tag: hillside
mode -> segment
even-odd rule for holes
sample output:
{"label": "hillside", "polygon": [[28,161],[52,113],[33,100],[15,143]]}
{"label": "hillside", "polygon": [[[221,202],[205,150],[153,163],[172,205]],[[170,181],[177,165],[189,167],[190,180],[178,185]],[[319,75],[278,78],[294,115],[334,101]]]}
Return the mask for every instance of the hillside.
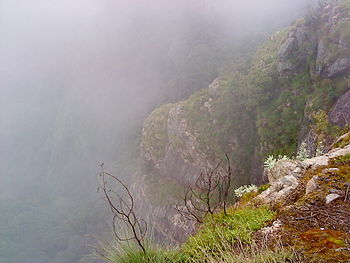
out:
{"label": "hillside", "polygon": [[154,222],[155,235],[161,239],[166,238],[172,243],[183,241],[187,234],[194,229],[180,218],[168,205],[178,201],[183,189],[203,168],[213,167],[223,158],[225,153],[229,155],[235,176],[235,186],[251,183],[260,184],[267,179],[263,175],[263,162],[268,156],[286,155],[290,157],[296,156],[298,152],[304,151],[306,156],[311,157],[328,151],[336,138],[343,133],[350,120],[349,107],[350,39],[350,0],[333,0],[312,11],[303,19],[297,20],[287,28],[274,34],[259,48],[248,62],[237,61],[227,68],[210,86],[195,93],[186,100],[177,103],[164,105],[154,111],[144,122],[141,146],[141,167],[137,174],[139,189],[139,198],[142,203],[140,210],[150,222]]}

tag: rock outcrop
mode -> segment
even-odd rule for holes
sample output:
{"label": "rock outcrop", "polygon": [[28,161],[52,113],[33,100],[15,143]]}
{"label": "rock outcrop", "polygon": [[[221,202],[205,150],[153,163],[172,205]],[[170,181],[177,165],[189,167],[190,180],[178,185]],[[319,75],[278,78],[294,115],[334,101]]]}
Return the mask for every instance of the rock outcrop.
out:
{"label": "rock outcrop", "polygon": [[[186,222],[177,222],[178,215],[169,208],[168,204],[179,199],[179,193],[205,168],[217,165],[227,152],[231,159],[236,185],[261,182],[263,173],[262,162],[269,155],[285,154],[291,157],[296,155],[298,146],[306,144],[307,153],[311,156],[329,149],[340,129],[333,129],[335,124],[342,127],[350,121],[350,98],[348,77],[350,73],[350,5],[344,0],[334,0],[311,16],[296,22],[288,28],[273,35],[253,56],[248,67],[238,71],[239,65],[217,77],[208,88],[198,91],[186,100],[162,106],[154,111],[145,121],[142,134],[140,178],[142,185],[144,212],[161,230],[175,226],[180,236],[189,232]],[[335,157],[349,153],[350,149],[343,147],[303,162],[281,161],[267,175],[272,187],[260,196],[268,203],[282,200],[301,187],[300,179],[307,170],[328,166]],[[319,178],[315,177],[308,183],[307,194],[318,191]],[[153,202],[160,199],[165,202]]]}
{"label": "rock outcrop", "polygon": [[[329,116],[330,122],[336,125],[343,127],[350,124],[350,90],[349,91],[339,98],[333,107],[329,114]],[[350,85],[349,88],[350,89]]]}

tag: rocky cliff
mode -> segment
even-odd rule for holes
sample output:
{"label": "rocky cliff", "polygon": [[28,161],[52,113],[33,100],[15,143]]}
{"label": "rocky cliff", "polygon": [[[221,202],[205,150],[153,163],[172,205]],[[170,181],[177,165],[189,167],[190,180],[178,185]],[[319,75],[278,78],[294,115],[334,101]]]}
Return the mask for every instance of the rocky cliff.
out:
{"label": "rocky cliff", "polygon": [[[236,64],[222,73],[208,88],[199,91],[186,100],[173,104],[165,105],[155,110],[145,121],[142,135],[141,154],[141,168],[138,175],[143,184],[141,191],[145,212],[151,220],[156,223],[158,234],[168,236],[173,229],[178,235],[173,241],[179,240],[193,228],[186,223],[178,219],[176,212],[169,208],[168,203],[178,200],[185,185],[206,167],[212,167],[222,160],[225,153],[229,155],[235,174],[235,185],[245,184],[251,181],[257,183],[262,181],[262,162],[269,154],[295,156],[302,144],[307,150],[307,155],[312,156],[317,152],[325,152],[349,122],[350,32],[350,0],[333,0],[310,12],[306,17],[295,22],[289,27],[271,36],[256,52],[247,65]],[[167,229],[166,233],[160,233],[160,229]]]}

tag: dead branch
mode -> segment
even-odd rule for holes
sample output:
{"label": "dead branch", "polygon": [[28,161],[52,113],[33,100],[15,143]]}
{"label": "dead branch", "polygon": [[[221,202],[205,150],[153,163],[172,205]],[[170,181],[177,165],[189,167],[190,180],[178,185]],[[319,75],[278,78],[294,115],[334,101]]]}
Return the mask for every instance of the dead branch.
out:
{"label": "dead branch", "polygon": [[[99,184],[99,189],[101,189],[112,213],[112,225],[114,234],[119,241],[124,242],[134,240],[144,253],[146,253],[144,242],[145,237],[147,232],[147,223],[143,220],[138,218],[135,213],[135,206],[134,199],[129,189],[120,179],[104,170],[104,164],[100,164],[101,169],[100,176],[101,180]],[[120,222],[122,224],[130,231],[130,236],[122,236],[118,227]],[[114,190],[118,187],[119,193]],[[124,195],[120,194],[124,192]]]}
{"label": "dead branch", "polygon": [[187,186],[184,195],[182,199],[183,205],[181,206],[178,205],[174,207],[181,215],[188,219],[201,223],[203,222],[203,218],[208,214],[213,214],[221,208],[227,216],[227,205],[229,198],[230,190],[233,178],[230,160],[227,154],[225,154],[227,165],[225,172],[221,172],[220,169],[222,162],[221,160],[213,169],[206,168],[203,172],[199,174],[194,183]]}

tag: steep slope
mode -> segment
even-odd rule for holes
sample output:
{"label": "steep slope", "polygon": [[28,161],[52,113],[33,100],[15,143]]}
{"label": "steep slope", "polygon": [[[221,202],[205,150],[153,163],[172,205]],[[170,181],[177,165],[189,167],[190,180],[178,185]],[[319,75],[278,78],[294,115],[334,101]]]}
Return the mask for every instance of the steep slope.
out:
{"label": "steep slope", "polygon": [[[236,185],[246,184],[250,181],[259,183],[262,179],[262,162],[269,154],[294,156],[302,145],[306,149],[308,157],[327,150],[337,136],[343,132],[343,128],[349,123],[349,86],[350,60],[350,0],[333,0],[310,12],[305,19],[300,19],[287,28],[272,35],[251,59],[248,65],[237,64],[228,69],[206,89],[197,92],[188,99],[172,105],[165,105],[155,110],[145,121],[142,135],[141,154],[142,163],[139,176],[143,181],[143,199],[150,214],[155,213],[152,218],[169,226],[174,224],[165,214],[170,213],[175,217],[175,212],[170,212],[167,203],[171,200],[178,200],[182,187],[192,180],[205,167],[212,167],[220,161],[225,153],[229,155],[234,169]],[[162,203],[151,202],[162,198]],[[162,210],[163,217],[155,215]]]}
{"label": "steep slope", "polygon": [[182,246],[180,252],[185,260],[178,262],[219,262],[223,263],[234,262],[295,262],[302,263],[315,262],[319,263],[334,262],[349,262],[350,258],[350,222],[349,218],[350,208],[349,196],[350,176],[349,168],[350,160],[350,134],[348,133],[338,140],[326,154],[301,161],[291,160],[281,160],[265,170],[270,173],[269,185],[255,189],[246,192],[235,205],[231,207],[226,215],[222,212],[207,217],[203,224],[199,226],[197,232],[188,239]]}

